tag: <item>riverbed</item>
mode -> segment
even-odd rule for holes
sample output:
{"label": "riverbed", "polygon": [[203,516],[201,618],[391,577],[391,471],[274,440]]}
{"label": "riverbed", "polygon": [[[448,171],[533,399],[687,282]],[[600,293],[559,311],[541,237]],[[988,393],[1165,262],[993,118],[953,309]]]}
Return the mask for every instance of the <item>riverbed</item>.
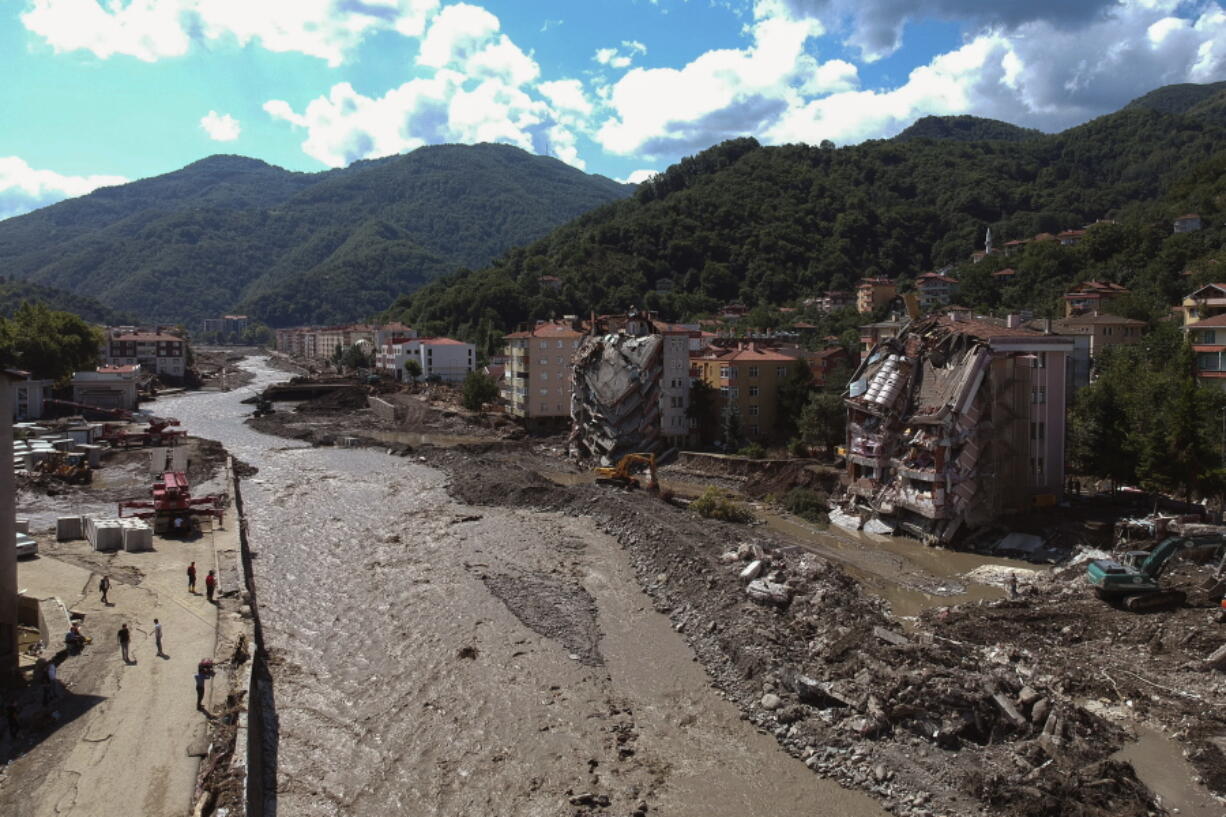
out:
{"label": "riverbed", "polygon": [[[278,812],[287,815],[438,814],[571,815],[584,808],[679,815],[883,814],[875,801],[813,774],[752,725],[712,687],[689,647],[642,592],[622,548],[583,517],[529,510],[477,508],[452,501],[445,474],[418,462],[366,449],[313,448],[254,432],[241,422],[250,410],[240,392],[191,394],[159,402],[159,412],[178,417],[191,434],[216,439],[259,473],[244,483],[244,497],[279,721]],[[253,388],[285,377],[257,357],[242,364],[254,375]]]}

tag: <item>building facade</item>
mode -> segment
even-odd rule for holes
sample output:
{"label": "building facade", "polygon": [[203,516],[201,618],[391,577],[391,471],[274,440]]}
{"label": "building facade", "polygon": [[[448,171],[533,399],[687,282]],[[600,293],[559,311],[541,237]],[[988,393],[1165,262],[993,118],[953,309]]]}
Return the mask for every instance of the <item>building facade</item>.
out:
{"label": "building facade", "polygon": [[897,294],[897,286],[892,280],[883,278],[870,278],[864,280],[858,285],[856,293],[856,304],[858,312],[862,314],[872,313],[881,306],[889,303]]}
{"label": "building facade", "polygon": [[532,326],[505,336],[507,363],[500,391],[509,413],[525,419],[560,423],[569,421],[571,415],[572,375],[572,360],[585,333],[576,317],[558,321],[538,321]]}
{"label": "building facade", "polygon": [[34,380],[27,375],[25,379],[14,381],[13,386],[13,420],[20,422],[40,419],[43,415],[44,400],[51,397],[51,391],[55,382],[51,380]]}
{"label": "building facade", "polygon": [[458,383],[463,382],[468,373],[475,370],[476,357],[474,345],[449,338],[430,337],[426,338],[397,338],[377,348],[375,355],[375,368],[379,373],[399,381],[409,380],[405,365],[409,359],[417,360],[421,368],[421,377],[425,379],[438,379],[445,382]]}
{"label": "building facade", "polygon": [[749,342],[722,347],[713,346],[691,360],[696,377],[718,392],[721,417],[731,412],[736,414],[743,434],[750,440],[769,441],[776,439],[778,426],[778,394],[780,386],[799,369],[808,365],[806,361],[784,351]]}
{"label": "building facade", "polygon": [[[0,422],[0,463],[4,464],[0,469],[0,541],[4,546],[0,548],[0,678],[5,682],[16,679],[19,666],[18,638],[17,634],[18,608],[17,552],[14,546],[16,532],[15,479],[13,462],[13,428],[10,422]],[[11,416],[13,399],[12,386],[25,380],[25,372],[0,369],[0,418]]]}
{"label": "building facade", "polygon": [[928,272],[917,277],[915,284],[920,308],[926,313],[938,307],[950,304],[958,292],[958,281],[949,276],[933,272]]}
{"label": "building facade", "polygon": [[1087,281],[1072,287],[1064,296],[1066,317],[1088,314],[1093,315],[1109,313],[1112,306],[1117,299],[1130,293],[1128,289],[1119,284],[1099,281]]}
{"label": "building facade", "polygon": [[136,410],[137,406],[139,368],[135,365],[100,367],[94,372],[85,371],[75,373],[72,380],[73,401],[102,408],[115,408],[129,410]]}
{"label": "building facade", "polygon": [[178,378],[184,377],[187,370],[187,342],[181,337],[161,332],[121,332],[109,333],[103,344],[101,359],[105,366],[139,366],[148,373]]}

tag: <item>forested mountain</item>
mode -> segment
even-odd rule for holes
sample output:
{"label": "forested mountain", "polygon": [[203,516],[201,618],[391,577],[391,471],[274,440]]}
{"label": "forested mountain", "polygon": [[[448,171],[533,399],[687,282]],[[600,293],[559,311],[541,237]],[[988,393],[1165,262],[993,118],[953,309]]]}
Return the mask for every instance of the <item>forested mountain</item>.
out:
{"label": "forested mountain", "polygon": [[41,303],[54,310],[70,312],[91,323],[114,325],[135,321],[134,316],[106,307],[95,299],[27,281],[7,280],[0,276],[0,318],[12,317],[24,302]]}
{"label": "forested mountain", "polygon": [[[640,186],[634,197],[590,212],[528,247],[513,249],[486,269],[449,276],[397,301],[390,312],[428,331],[448,331],[482,341],[521,321],[557,314],[616,311],[632,305],[657,309],[673,320],[689,317],[736,299],[750,305],[791,303],[829,288],[846,288],[862,276],[906,277],[963,261],[982,246],[989,226],[997,243],[1080,227],[1100,219],[1115,219],[1130,252],[1117,257],[1110,247],[1099,247],[1092,265],[1075,254],[1062,256],[1056,272],[1042,271],[1046,289],[1021,292],[1013,299],[1042,312],[1055,307],[1048,296],[1092,268],[1097,275],[1130,284],[1136,276],[1154,299],[1174,297],[1187,282],[1178,271],[1216,249],[1217,230],[1205,231],[1165,257],[1159,273],[1142,264],[1160,251],[1173,217],[1193,209],[1216,225],[1223,209],[1219,180],[1226,162],[1226,131],[1214,118],[1195,115],[1194,108],[1217,97],[1209,92],[1150,93],[1147,100],[1185,98],[1187,113],[1165,113],[1141,103],[1058,134],[1033,136],[1019,141],[934,138],[874,141],[837,149],[830,145],[765,147],[748,138],[729,141],[680,162]],[[562,278],[560,289],[541,286],[539,278],[548,274]]]}
{"label": "forested mountain", "polygon": [[459,267],[483,265],[510,247],[532,241],[583,212],[627,195],[634,188],[504,144],[428,146],[404,155],[356,163],[347,168],[317,173],[293,173],[244,156],[212,156],[169,174],[98,191],[0,222],[0,268],[12,277],[97,297],[102,303],[153,320],[181,323],[236,310],[248,313],[271,325],[352,320],[382,309],[394,296]]}
{"label": "forested mountain", "polygon": [[894,137],[894,141],[912,141],[920,138],[965,141],[995,140],[1018,141],[1042,137],[1044,135],[1041,131],[1025,128],[1002,121],[966,115],[958,116],[929,116],[923,117]]}

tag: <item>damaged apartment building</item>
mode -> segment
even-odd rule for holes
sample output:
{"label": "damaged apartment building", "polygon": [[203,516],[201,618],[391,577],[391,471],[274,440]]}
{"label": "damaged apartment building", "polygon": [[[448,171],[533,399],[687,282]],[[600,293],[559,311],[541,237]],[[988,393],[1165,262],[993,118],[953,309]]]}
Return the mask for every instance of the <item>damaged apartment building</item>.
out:
{"label": "damaged apartment building", "polygon": [[626,453],[659,453],[682,443],[688,435],[689,357],[690,335],[697,329],[653,320],[649,314],[632,311],[625,314],[595,317],[573,358],[570,451],[573,456],[611,465]]}
{"label": "damaged apartment building", "polygon": [[986,525],[1001,516],[1055,503],[1063,491],[1066,365],[1073,347],[1070,339],[1024,328],[1016,315],[1000,323],[950,313],[913,320],[898,335],[876,344],[854,375],[845,398],[848,411],[848,509],[865,519],[873,517],[929,542],[949,542],[960,533]]}

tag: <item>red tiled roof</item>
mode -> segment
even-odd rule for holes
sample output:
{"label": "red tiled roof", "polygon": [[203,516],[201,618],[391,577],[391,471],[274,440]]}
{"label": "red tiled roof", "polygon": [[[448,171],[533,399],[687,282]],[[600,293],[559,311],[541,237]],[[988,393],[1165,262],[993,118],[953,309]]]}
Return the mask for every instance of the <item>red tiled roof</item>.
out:
{"label": "red tiled roof", "polygon": [[1033,240],[1037,242],[1038,241],[1046,241],[1055,240],[1056,237],[1050,233],[1041,233],[1034,236]]}
{"label": "red tiled roof", "polygon": [[916,280],[916,286],[921,286],[928,283],[936,282],[956,284],[957,280],[951,277],[932,272],[919,275]]}
{"label": "red tiled roof", "polygon": [[1175,220],[1196,219],[1200,218],[1199,214],[1191,213],[1180,216]]}
{"label": "red tiled roof", "polygon": [[1012,268],[1007,268],[991,273],[995,277],[1007,277],[1012,276],[1016,274],[1016,270]]}
{"label": "red tiled roof", "polygon": [[1203,319],[1191,324],[1184,326],[1185,330],[1190,329],[1207,328],[1222,327],[1226,327],[1226,313]]}
{"label": "red tiled roof", "polygon": [[409,339],[408,343],[416,341],[422,345],[466,345],[464,342],[450,338],[442,337],[429,337],[425,338]]}
{"label": "red tiled roof", "polygon": [[733,361],[738,362],[793,362],[799,360],[795,355],[791,355],[776,349],[764,349],[756,346],[751,347],[742,345],[735,348],[727,348],[709,347],[707,351],[701,355],[701,359],[725,362]]}
{"label": "red tiled roof", "polygon": [[140,366],[134,365],[124,365],[122,366],[103,366],[97,367],[96,371],[100,373],[113,374],[121,374],[132,373],[138,370]]}

